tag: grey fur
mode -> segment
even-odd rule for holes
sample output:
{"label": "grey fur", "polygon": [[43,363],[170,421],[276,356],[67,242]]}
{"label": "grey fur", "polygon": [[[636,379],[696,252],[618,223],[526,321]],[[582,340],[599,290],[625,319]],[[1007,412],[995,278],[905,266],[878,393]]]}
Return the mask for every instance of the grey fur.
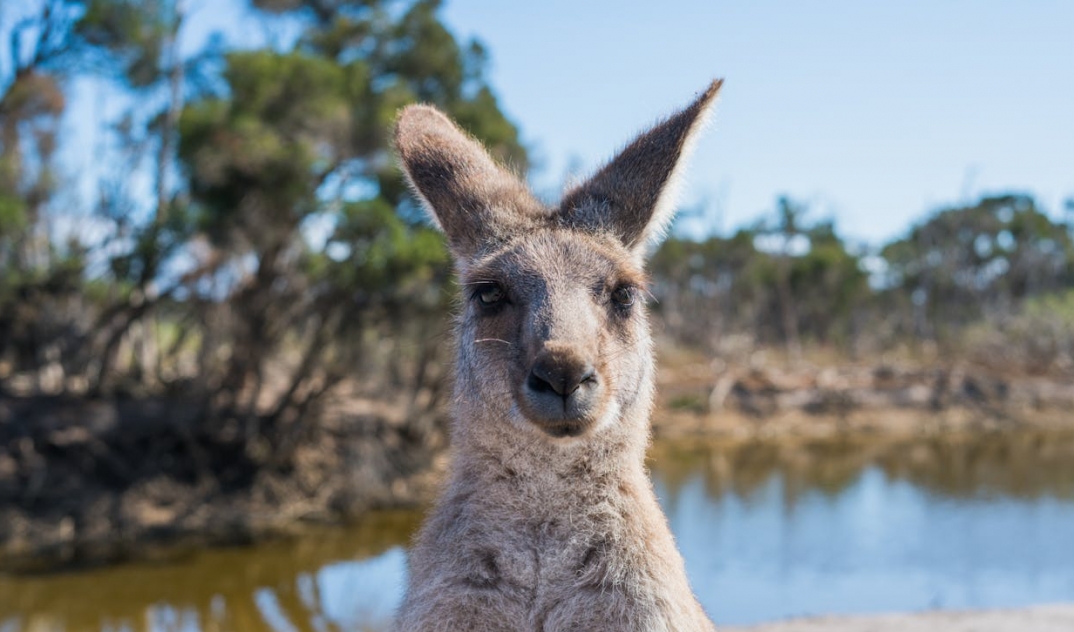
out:
{"label": "grey fur", "polygon": [[592,179],[568,194],[558,209],[541,207],[517,177],[495,164],[480,145],[433,108],[415,105],[402,110],[396,128],[396,146],[409,180],[448,237],[465,296],[457,324],[458,352],[452,428],[453,464],[445,490],[412,548],[410,583],[396,623],[398,631],[552,631],[585,630],[710,631],[714,628],[690,590],[681,559],[644,467],[654,387],[654,364],[647,316],[638,294],[644,289],[641,248],[668,219],[664,208],[682,154],[716,98],[718,80],[692,105],[639,137]]}

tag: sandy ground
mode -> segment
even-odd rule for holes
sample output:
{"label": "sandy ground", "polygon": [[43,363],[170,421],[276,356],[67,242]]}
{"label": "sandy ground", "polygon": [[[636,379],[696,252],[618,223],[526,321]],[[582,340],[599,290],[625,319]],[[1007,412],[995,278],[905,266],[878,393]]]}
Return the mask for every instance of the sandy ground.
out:
{"label": "sandy ground", "polygon": [[1074,604],[1041,606],[1023,609],[965,612],[933,612],[910,614],[852,617],[822,617],[793,620],[750,627],[722,627],[721,632],[1074,632]]}

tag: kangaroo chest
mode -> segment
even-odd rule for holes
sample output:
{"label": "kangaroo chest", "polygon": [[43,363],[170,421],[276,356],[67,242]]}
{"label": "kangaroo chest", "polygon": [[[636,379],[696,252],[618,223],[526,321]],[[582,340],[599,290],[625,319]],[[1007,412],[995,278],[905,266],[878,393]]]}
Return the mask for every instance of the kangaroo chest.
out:
{"label": "kangaroo chest", "polygon": [[523,521],[469,526],[464,530],[473,535],[459,542],[460,580],[476,589],[496,590],[537,601],[546,593],[556,593],[565,588],[579,588],[598,579],[601,569],[615,558],[615,535],[604,529],[593,529],[591,523],[583,530],[572,529],[569,525],[573,517],[566,515],[561,518],[530,522]]}
{"label": "kangaroo chest", "polygon": [[621,629],[660,630],[660,626],[647,624],[658,603],[675,600],[674,594],[662,594],[669,588],[661,579],[660,563],[639,549],[638,530],[629,517],[599,504],[591,508],[563,510],[557,508],[526,519],[485,520],[487,509],[479,513],[481,520],[456,524],[453,536],[443,542],[453,541],[449,564],[451,577],[445,584],[455,586],[464,602],[485,604],[494,620],[515,622],[509,629],[539,631],[585,629],[606,629],[600,622],[611,618],[635,622]]}

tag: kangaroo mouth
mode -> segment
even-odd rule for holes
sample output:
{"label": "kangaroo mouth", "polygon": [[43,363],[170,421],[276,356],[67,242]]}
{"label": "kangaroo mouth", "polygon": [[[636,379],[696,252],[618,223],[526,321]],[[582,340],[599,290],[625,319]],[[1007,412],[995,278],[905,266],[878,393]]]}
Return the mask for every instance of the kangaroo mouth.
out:
{"label": "kangaroo mouth", "polygon": [[516,375],[516,399],[523,416],[552,437],[576,437],[582,435],[594,425],[603,407],[608,391],[602,371],[589,359],[595,355],[576,342],[550,340],[544,342],[541,349],[525,367],[525,375]]}
{"label": "kangaroo mouth", "polygon": [[547,434],[555,438],[569,438],[578,437],[586,433],[589,428],[593,426],[593,421],[586,419],[566,419],[557,421],[539,420],[528,419],[528,420]]}
{"label": "kangaroo mouth", "polygon": [[598,389],[584,388],[566,395],[542,389],[531,384],[524,384],[518,393],[517,402],[524,418],[550,436],[558,438],[577,437],[584,434],[595,425],[601,406],[601,398]]}

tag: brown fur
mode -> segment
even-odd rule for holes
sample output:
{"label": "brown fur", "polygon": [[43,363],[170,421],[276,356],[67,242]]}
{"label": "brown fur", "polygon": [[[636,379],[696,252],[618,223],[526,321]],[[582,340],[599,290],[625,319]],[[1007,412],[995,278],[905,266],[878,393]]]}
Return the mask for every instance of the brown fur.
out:
{"label": "brown fur", "polygon": [[648,321],[640,296],[644,287],[643,254],[648,243],[669,219],[673,185],[681,158],[714,100],[721,82],[715,82],[691,106],[639,137],[593,178],[570,193],[558,209],[543,208],[516,177],[494,163],[481,146],[432,107],[410,106],[399,115],[395,141],[407,176],[446,234],[465,294],[457,328],[459,342],[452,429],[454,460],[446,489],[412,549],[410,584],[396,624],[400,631],[503,631],[608,630],[701,631],[714,629],[689,588],[681,560],[644,468],[652,401],[654,367]]}

